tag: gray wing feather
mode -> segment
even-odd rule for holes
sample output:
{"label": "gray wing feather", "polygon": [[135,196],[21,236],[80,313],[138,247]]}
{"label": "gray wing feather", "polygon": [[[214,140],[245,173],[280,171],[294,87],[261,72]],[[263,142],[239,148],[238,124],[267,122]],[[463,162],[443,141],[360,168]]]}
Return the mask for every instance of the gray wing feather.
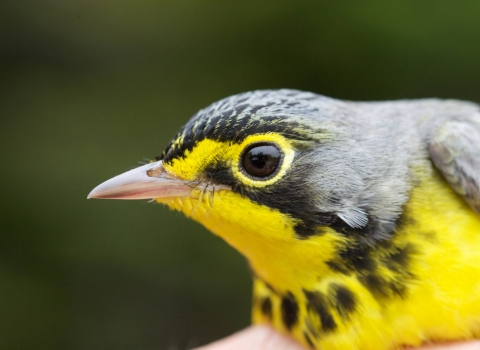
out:
{"label": "gray wing feather", "polygon": [[430,156],[434,164],[457,193],[463,197],[476,212],[480,214],[480,124],[470,121],[455,121],[447,121],[435,133],[429,145]]}

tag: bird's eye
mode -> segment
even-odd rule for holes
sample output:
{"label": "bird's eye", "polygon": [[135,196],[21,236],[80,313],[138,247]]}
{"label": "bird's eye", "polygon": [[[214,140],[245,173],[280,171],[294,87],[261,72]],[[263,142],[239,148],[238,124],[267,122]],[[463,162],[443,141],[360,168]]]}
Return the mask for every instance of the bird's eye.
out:
{"label": "bird's eye", "polygon": [[278,169],[282,159],[283,155],[277,146],[269,143],[257,143],[247,147],[244,151],[240,160],[240,164],[241,168],[246,175],[252,178],[262,180],[266,180],[272,177]]}

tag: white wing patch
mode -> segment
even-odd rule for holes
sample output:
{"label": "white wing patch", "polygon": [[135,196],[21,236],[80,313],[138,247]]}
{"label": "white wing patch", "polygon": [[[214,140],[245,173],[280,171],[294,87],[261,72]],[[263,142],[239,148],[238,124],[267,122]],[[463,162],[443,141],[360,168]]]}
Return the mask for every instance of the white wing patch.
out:
{"label": "white wing patch", "polygon": [[346,224],[353,228],[361,228],[367,225],[368,221],[368,217],[367,213],[363,210],[359,208],[351,208],[347,210],[341,210],[343,211],[337,213],[337,216],[343,220]]}

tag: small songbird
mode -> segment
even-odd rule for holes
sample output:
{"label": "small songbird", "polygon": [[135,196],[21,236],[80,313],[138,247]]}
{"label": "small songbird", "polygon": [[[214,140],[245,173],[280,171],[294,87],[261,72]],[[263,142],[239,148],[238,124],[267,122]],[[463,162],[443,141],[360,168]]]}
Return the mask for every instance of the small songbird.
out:
{"label": "small songbird", "polygon": [[198,112],[180,130],[155,161],[110,179],[94,189],[88,198],[135,199],[154,199],[184,213],[221,237],[246,257],[254,274],[253,322],[270,324],[280,332],[290,335],[310,349],[390,349],[441,341],[480,338],[480,109],[478,105],[463,101],[434,99],[379,102],[354,102],[338,100],[311,93],[285,89],[248,92],[223,99]]}

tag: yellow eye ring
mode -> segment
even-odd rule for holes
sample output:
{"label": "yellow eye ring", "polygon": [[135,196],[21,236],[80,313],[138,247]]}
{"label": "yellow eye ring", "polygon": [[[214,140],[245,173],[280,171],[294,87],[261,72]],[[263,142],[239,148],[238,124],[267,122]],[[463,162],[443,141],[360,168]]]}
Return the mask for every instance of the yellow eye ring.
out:
{"label": "yellow eye ring", "polygon": [[[236,178],[246,185],[254,187],[264,187],[274,183],[283,177],[293,160],[294,156],[294,151],[289,141],[280,134],[272,133],[260,134],[247,137],[237,149],[239,150],[233,155],[232,168],[233,173]],[[251,164],[250,173],[246,168],[244,159],[248,153],[256,148],[256,154],[253,154],[257,169],[255,169],[255,164]],[[271,152],[271,158],[267,157],[266,152]],[[264,164],[267,168],[261,168]],[[258,170],[257,174],[254,170]],[[264,172],[259,170],[267,170]]]}

